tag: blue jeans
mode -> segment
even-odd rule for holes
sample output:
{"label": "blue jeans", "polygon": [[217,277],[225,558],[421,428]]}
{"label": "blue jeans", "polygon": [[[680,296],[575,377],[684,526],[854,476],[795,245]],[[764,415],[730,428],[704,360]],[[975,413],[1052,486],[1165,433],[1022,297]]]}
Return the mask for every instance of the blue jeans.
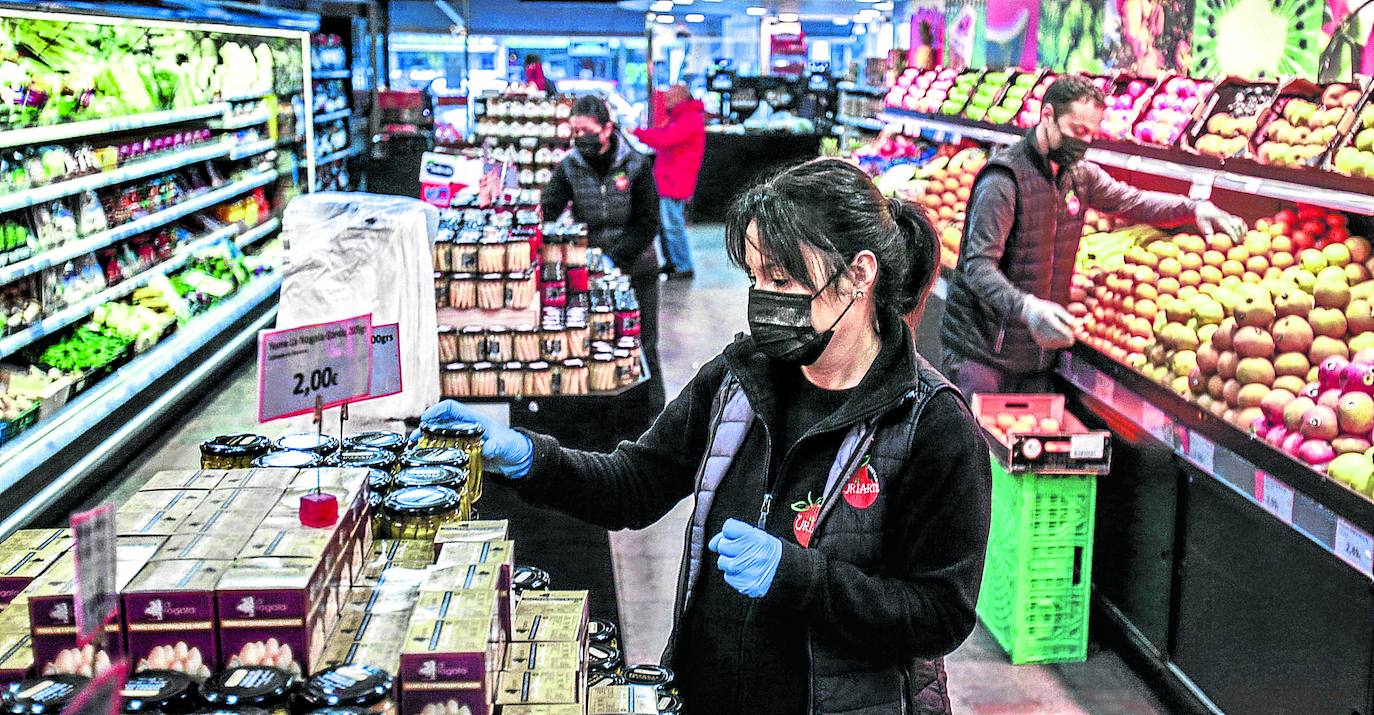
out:
{"label": "blue jeans", "polygon": [[667,261],[675,270],[680,272],[693,270],[691,250],[685,224],[685,201],[660,196],[660,208],[662,247]]}

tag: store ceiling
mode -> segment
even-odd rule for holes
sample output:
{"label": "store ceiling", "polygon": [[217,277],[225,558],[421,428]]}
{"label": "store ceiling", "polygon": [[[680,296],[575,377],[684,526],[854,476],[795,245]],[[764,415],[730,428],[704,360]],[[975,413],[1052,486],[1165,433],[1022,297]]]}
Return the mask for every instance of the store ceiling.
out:
{"label": "store ceiling", "polygon": [[[749,7],[762,7],[768,10],[768,15],[777,15],[781,13],[796,13],[804,19],[851,18],[858,12],[872,8],[890,16],[893,3],[879,0],[671,0],[674,9],[663,11],[678,15],[696,13],[707,15],[743,15]],[[621,0],[617,6],[627,10],[650,11],[656,0]]]}

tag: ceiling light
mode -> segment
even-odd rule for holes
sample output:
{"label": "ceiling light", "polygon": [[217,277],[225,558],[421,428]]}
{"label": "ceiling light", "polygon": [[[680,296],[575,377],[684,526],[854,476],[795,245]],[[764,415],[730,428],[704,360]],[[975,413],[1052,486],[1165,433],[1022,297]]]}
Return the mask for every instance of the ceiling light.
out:
{"label": "ceiling light", "polygon": [[649,10],[653,12],[665,12],[673,10],[673,4],[671,0],[659,0],[654,2],[649,6]]}
{"label": "ceiling light", "polygon": [[672,0],[673,3],[679,5],[691,5],[695,0]]}
{"label": "ceiling light", "polygon": [[884,12],[889,12],[894,10],[894,3],[888,0],[872,5],[873,9]]}
{"label": "ceiling light", "polygon": [[880,0],[857,0],[858,2],[863,3],[874,3],[882,1]]}
{"label": "ceiling light", "polygon": [[752,16],[762,16],[767,13],[767,9],[759,6],[750,6],[745,8],[745,14]]}
{"label": "ceiling light", "polygon": [[787,23],[794,23],[799,21],[799,15],[796,13],[781,13],[776,17],[780,22]]}
{"label": "ceiling light", "polygon": [[842,26],[846,25],[850,23],[850,19],[846,17],[836,17],[832,19],[833,24],[837,26]]}
{"label": "ceiling light", "polygon": [[656,22],[660,24],[672,24],[675,20],[674,16],[665,14],[663,15],[658,15],[655,19]]}
{"label": "ceiling light", "polygon": [[686,22],[693,23],[700,23],[705,20],[705,16],[702,14],[696,13],[685,15]]}

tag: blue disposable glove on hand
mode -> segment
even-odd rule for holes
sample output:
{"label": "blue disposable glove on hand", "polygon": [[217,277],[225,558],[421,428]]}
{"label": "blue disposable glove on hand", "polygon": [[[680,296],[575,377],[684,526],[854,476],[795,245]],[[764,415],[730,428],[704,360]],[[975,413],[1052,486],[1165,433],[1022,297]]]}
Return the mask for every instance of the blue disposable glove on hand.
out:
{"label": "blue disposable glove on hand", "polygon": [[484,431],[482,456],[484,472],[496,474],[505,478],[516,479],[528,476],[533,460],[533,443],[528,437],[515,430],[497,423],[485,415],[457,401],[443,400],[426,410],[421,417],[421,422],[439,425],[469,422],[480,424]]}
{"label": "blue disposable glove on hand", "polygon": [[718,567],[723,571],[726,582],[745,596],[760,598],[767,594],[776,574],[781,559],[783,546],[781,540],[755,527],[735,519],[728,519],[720,532],[711,539],[708,545],[711,550],[719,554]]}

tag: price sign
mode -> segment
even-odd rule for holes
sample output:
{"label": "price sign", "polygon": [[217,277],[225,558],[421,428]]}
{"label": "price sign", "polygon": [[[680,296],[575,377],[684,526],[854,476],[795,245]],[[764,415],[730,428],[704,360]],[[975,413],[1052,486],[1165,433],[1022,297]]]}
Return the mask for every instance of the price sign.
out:
{"label": "price sign", "polygon": [[1338,517],[1336,527],[1334,550],[1337,556],[1350,565],[1365,574],[1374,576],[1374,538],[1357,527]]}
{"label": "price sign", "polygon": [[120,660],[109,669],[91,680],[62,711],[63,715],[115,715],[121,712],[125,686],[129,673],[129,665],[127,660]]}
{"label": "price sign", "polygon": [[1185,456],[1206,473],[1215,474],[1214,463],[1215,446],[1211,441],[1195,431],[1189,431]]}
{"label": "price sign", "polygon": [[1252,194],[1257,194],[1263,186],[1263,181],[1256,177],[1245,177],[1242,184],[1242,188],[1245,193]]}
{"label": "price sign", "polygon": [[1125,162],[1125,168],[1132,171],[1138,170],[1143,162],[1142,158],[1137,155],[1130,155]]}
{"label": "price sign", "polygon": [[370,314],[332,322],[259,333],[259,422],[312,413],[319,403],[326,409],[367,398],[369,394],[372,354],[372,327]]}
{"label": "price sign", "polygon": [[1094,372],[1094,379],[1092,391],[1093,395],[1100,401],[1104,403],[1110,405],[1113,401],[1115,397],[1115,381],[1103,372]]}
{"label": "price sign", "polygon": [[83,646],[103,638],[105,625],[115,619],[118,602],[116,564],[116,511],[113,504],[106,504],[92,510],[72,515],[70,520],[74,538],[74,555],[76,580],[75,593],[75,611],[78,642]]}
{"label": "price sign", "polygon": [[1189,193],[1189,197],[1196,200],[1206,200],[1210,198],[1215,180],[1215,175],[1210,173],[1201,173],[1193,175]]}
{"label": "price sign", "polygon": [[372,348],[372,362],[369,398],[377,398],[400,393],[403,389],[400,353],[399,324],[374,325],[371,340]]}
{"label": "price sign", "polygon": [[1173,425],[1166,414],[1148,402],[1143,402],[1141,407],[1142,411],[1142,426],[1155,438],[1166,444],[1172,444],[1173,436]]}
{"label": "price sign", "polygon": [[1256,470],[1255,477],[1255,495],[1265,509],[1285,524],[1291,526],[1293,518],[1294,496],[1294,491],[1281,481],[1261,470]]}

